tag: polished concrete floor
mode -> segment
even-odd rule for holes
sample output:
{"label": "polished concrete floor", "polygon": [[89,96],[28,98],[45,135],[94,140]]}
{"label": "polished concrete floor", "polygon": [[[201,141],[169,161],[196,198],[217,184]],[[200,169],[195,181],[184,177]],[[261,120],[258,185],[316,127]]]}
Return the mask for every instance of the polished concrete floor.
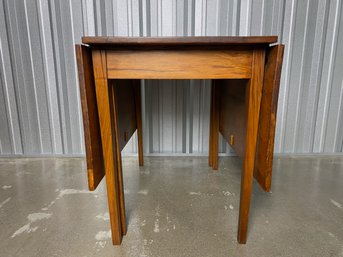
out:
{"label": "polished concrete floor", "polygon": [[335,157],[277,157],[274,162],[274,172],[272,193],[264,193],[254,181],[248,240],[247,245],[239,245],[236,241],[239,201],[241,161],[236,157],[220,157],[220,169],[216,173],[209,168],[205,157],[145,157],[145,167],[138,167],[137,159],[133,157],[125,157],[123,163],[128,231],[121,246],[111,246],[105,185],[104,180],[95,192],[89,192],[87,188],[85,159],[81,158],[58,158],[0,159],[0,256],[132,256],[136,257],[203,256],[343,256],[343,156]]}

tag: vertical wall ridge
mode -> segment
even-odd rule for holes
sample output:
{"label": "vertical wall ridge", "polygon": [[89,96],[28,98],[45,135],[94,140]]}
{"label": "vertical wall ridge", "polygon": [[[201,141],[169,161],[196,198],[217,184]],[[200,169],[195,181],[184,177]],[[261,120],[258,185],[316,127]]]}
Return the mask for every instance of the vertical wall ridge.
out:
{"label": "vertical wall ridge", "polygon": [[[52,2],[47,0],[21,1],[0,0],[0,66],[2,90],[0,94],[0,154],[5,155],[25,154],[29,155],[50,154],[84,154],[83,129],[74,49],[73,45],[80,42],[82,35],[157,36],[193,36],[268,35],[277,33],[280,42],[286,44],[281,83],[275,145],[275,151],[281,153],[342,152],[343,138],[343,104],[342,73],[338,68],[343,66],[343,47],[340,43],[343,38],[342,5],[341,1],[317,0],[310,1],[222,0],[132,0],[124,1],[102,0],[71,0]],[[205,80],[179,81],[146,81],[142,83],[144,137],[145,153],[186,153],[203,154],[208,152],[209,100],[210,82]],[[136,153],[136,134],[125,149],[125,153]],[[220,136],[220,149],[227,154],[233,152]]]}

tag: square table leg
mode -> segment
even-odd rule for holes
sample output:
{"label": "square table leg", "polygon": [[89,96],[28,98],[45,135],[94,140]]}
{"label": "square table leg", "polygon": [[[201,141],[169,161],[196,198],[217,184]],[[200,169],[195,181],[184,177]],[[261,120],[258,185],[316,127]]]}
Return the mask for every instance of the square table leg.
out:
{"label": "square table leg", "polygon": [[104,161],[106,182],[108,201],[110,221],[111,225],[112,239],[113,244],[117,245],[121,244],[123,234],[122,231],[122,226],[121,213],[122,209],[120,205],[120,190],[123,190],[120,186],[120,179],[118,173],[118,160],[116,152],[115,141],[114,107],[113,104],[113,87],[108,83],[106,62],[106,52],[103,50],[93,50],[92,54],[93,58],[93,64],[95,85],[100,127]]}
{"label": "square table leg", "polygon": [[118,186],[119,202],[121,227],[122,235],[126,235],[127,231],[126,220],[125,206],[124,185],[124,181],[122,171],[122,161],[121,150],[119,142],[119,129],[118,111],[119,111],[117,102],[118,96],[117,88],[114,80],[108,81],[109,87],[111,94],[112,99],[112,103],[111,107],[113,112],[112,117],[113,117],[114,137],[114,149],[115,157],[116,171],[118,178]]}
{"label": "square table leg", "polygon": [[248,110],[247,121],[246,138],[245,151],[243,165],[243,172],[241,176],[240,210],[239,214],[238,235],[238,243],[245,244],[247,239],[247,235],[248,223],[252,189],[252,185],[255,159],[257,138],[258,130],[259,118],[262,95],[263,81],[264,71],[265,49],[257,49],[253,51],[252,70],[252,77],[250,81],[248,96]]}
{"label": "square table leg", "polygon": [[143,152],[143,141],[142,122],[142,115],[141,96],[141,87],[140,80],[133,80],[134,86],[135,99],[136,115],[137,130],[138,146],[138,150],[139,166],[143,166],[144,165]]}
{"label": "square table leg", "polygon": [[210,127],[209,148],[209,166],[211,166],[213,170],[217,170],[218,168],[218,154],[219,126],[219,105],[218,84],[217,86],[218,82],[217,80],[212,80],[211,91],[211,98],[210,119]]}
{"label": "square table leg", "polygon": [[210,110],[210,114],[209,131],[209,166],[212,167],[213,155],[213,137],[212,139],[213,131],[213,118],[214,106],[213,108],[214,102],[214,98],[213,100],[214,94],[214,86],[212,81],[211,86],[211,93]]}

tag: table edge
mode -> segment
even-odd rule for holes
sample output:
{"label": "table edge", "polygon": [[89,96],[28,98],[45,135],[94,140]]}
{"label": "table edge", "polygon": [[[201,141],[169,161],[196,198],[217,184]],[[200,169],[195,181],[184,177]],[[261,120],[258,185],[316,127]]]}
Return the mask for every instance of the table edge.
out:
{"label": "table edge", "polygon": [[250,36],[216,37],[101,37],[87,36],[82,38],[82,44],[92,45],[96,46],[96,45],[131,46],[168,46],[203,45],[268,45],[277,42],[278,38],[277,36]]}

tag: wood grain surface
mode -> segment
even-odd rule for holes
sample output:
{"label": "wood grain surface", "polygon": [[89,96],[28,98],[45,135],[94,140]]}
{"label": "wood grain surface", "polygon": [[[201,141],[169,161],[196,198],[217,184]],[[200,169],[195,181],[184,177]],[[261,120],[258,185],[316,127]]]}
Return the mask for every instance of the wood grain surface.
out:
{"label": "wood grain surface", "polygon": [[135,97],[134,85],[132,80],[124,79],[126,80],[121,79],[117,80],[110,80],[110,84],[112,85],[114,93],[114,99],[116,119],[116,126],[118,130],[118,136],[117,138],[119,146],[119,151],[122,151],[125,146],[135,132],[137,128],[136,114]]}
{"label": "wood grain surface", "polygon": [[141,97],[142,99],[141,91],[141,87],[140,80],[133,80],[133,84],[135,97],[136,119],[137,127],[138,150],[139,166],[144,166],[143,149],[143,136],[142,117],[142,106]]}
{"label": "wood grain surface", "polygon": [[249,80],[239,80],[220,80],[217,82],[219,87],[218,88],[220,99],[219,98],[220,106],[219,131],[229,145],[232,137],[234,138],[234,142],[231,146],[234,150],[237,155],[244,158],[245,149],[247,118],[248,104]]}
{"label": "wood grain surface", "polygon": [[210,143],[209,141],[210,148],[209,159],[210,159],[209,163],[213,170],[217,170],[218,168],[218,162],[219,132],[220,100],[219,81],[220,80],[212,80],[211,91],[211,114],[210,123]]}
{"label": "wood grain surface", "polygon": [[92,50],[93,63],[93,67],[95,82],[96,93],[99,118],[103,150],[105,168],[106,182],[111,230],[113,244],[117,245],[121,244],[123,234],[122,231],[122,227],[126,226],[125,221],[125,217],[121,217],[121,213],[126,210],[123,210],[120,204],[120,195],[123,195],[123,192],[118,192],[123,189],[120,184],[118,172],[118,162],[116,148],[116,135],[114,121],[113,91],[111,86],[108,85],[106,61],[106,51],[98,50]]}
{"label": "wood grain surface", "polygon": [[82,43],[97,46],[95,45],[100,45],[103,47],[107,45],[114,46],[120,46],[122,45],[127,47],[132,46],[163,46],[161,45],[168,46],[199,45],[205,45],[203,46],[212,45],[210,46],[218,45],[222,46],[243,45],[255,45],[263,44],[268,45],[277,42],[277,36],[244,36],[234,37],[236,36],[228,37],[110,37],[107,36],[103,37],[82,37]]}
{"label": "wood grain surface", "polygon": [[86,156],[87,165],[88,183],[89,190],[95,190],[105,174],[104,169],[102,150],[101,138],[98,113],[96,99],[95,86],[93,70],[91,50],[88,46],[80,45],[75,45],[78,71],[80,94],[82,109],[83,122]]}
{"label": "wood grain surface", "polygon": [[248,226],[251,197],[253,176],[255,164],[255,154],[257,139],[260,109],[262,97],[263,79],[264,73],[265,51],[264,49],[256,49],[253,51],[252,74],[252,79],[251,77],[248,93],[248,106],[247,117],[246,140],[245,151],[243,163],[243,171],[241,176],[240,207],[238,227],[238,234],[237,238],[239,243],[244,244],[246,243],[247,237]]}
{"label": "wood grain surface", "polygon": [[152,51],[108,51],[107,55],[108,75],[109,79],[126,79],[130,78],[135,79],[205,79],[232,78],[251,78],[251,64],[252,58],[251,51],[243,50],[211,50],[205,51],[198,50],[180,51],[169,50],[167,51],[156,50]]}
{"label": "wood grain surface", "polygon": [[267,50],[266,59],[264,82],[259,124],[259,128],[256,158],[256,164],[254,176],[264,190],[269,192],[271,188],[272,172],[274,148],[275,129],[276,123],[277,110],[279,90],[280,81],[284,49],[284,45],[276,45]]}
{"label": "wood grain surface", "polygon": [[[121,151],[136,129],[138,134],[139,165],[143,165],[142,125],[140,79],[213,79],[211,102],[209,164],[214,169],[218,169],[218,137],[220,132],[238,155],[243,157],[243,168],[241,180],[240,206],[237,238],[239,243],[246,244],[252,188],[252,181],[254,176],[266,192],[270,189],[275,129],[276,112],[283,51],[283,44],[269,48],[269,44],[278,41],[276,36],[268,37],[201,37],[145,38],[110,37],[84,37],[82,42],[90,45],[91,49],[86,46],[76,46],[76,51],[79,70],[81,99],[84,119],[85,135],[87,160],[90,189],[94,189],[104,175],[94,171],[101,163],[105,172],[113,244],[120,244],[126,229],[124,190],[121,158]],[[102,154],[95,154],[99,148]],[[104,158],[101,162],[99,156]]]}

